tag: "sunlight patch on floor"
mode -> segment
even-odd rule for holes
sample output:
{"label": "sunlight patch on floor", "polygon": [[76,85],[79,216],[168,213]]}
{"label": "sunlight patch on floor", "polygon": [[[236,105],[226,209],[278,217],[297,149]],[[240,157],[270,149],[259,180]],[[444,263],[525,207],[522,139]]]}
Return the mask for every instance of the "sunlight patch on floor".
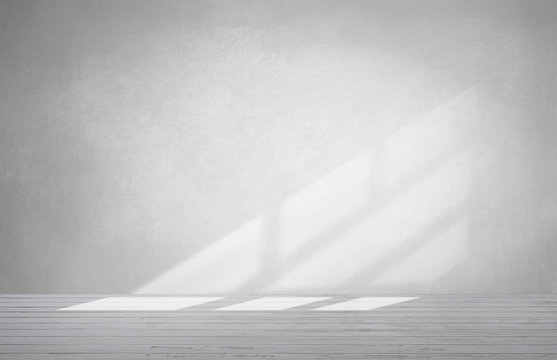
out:
{"label": "sunlight patch on floor", "polygon": [[353,299],[343,302],[337,303],[314,309],[314,311],[366,311],[400,303],[412,300],[417,299],[416,297],[362,297],[360,298]]}
{"label": "sunlight patch on floor", "polygon": [[[304,306],[300,311],[367,311],[416,299],[416,297],[362,297],[344,301],[329,305],[323,306],[315,304],[312,310],[312,304],[326,300],[336,300],[332,297],[316,296],[312,297],[304,296],[275,296],[273,297],[260,297],[223,306],[201,311],[281,311]],[[136,297],[124,296],[122,297],[108,297],[71,306],[58,309],[60,311],[174,311],[225,299],[221,297],[176,297],[170,296],[150,297],[144,296]],[[229,300],[234,301],[232,296]]]}
{"label": "sunlight patch on floor", "polygon": [[62,311],[162,311],[177,310],[221,299],[220,297],[109,297],[84,303],[59,309]]}
{"label": "sunlight patch on floor", "polygon": [[245,302],[216,309],[220,311],[273,311],[284,310],[295,307],[300,306],[319,301],[329,299],[326,297],[264,297]]}

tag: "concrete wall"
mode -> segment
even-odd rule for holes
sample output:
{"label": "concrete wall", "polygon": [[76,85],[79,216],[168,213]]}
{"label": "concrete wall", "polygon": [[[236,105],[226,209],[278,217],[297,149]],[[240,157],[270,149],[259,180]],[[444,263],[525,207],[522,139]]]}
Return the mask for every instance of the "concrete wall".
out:
{"label": "concrete wall", "polygon": [[0,0],[0,292],[279,293],[342,293],[557,292],[557,190],[556,51],[557,2],[532,0],[414,1],[299,0],[245,1],[50,1]]}

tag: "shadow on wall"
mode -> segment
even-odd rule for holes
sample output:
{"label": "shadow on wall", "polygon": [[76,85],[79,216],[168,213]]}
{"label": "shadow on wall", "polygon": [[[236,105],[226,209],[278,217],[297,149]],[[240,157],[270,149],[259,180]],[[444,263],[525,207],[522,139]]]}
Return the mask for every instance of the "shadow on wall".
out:
{"label": "shadow on wall", "polygon": [[476,117],[477,95],[473,88],[459,94],[430,113],[398,130],[378,146],[367,150],[331,173],[288,198],[278,206],[270,209],[140,288],[138,293],[195,292],[203,293],[220,292],[291,292],[379,291],[388,286],[401,285],[408,291],[428,289],[440,278],[466,259],[468,252],[469,204],[472,158],[471,135]]}
{"label": "shadow on wall", "polygon": [[368,1],[157,1],[109,1],[3,1],[0,9],[0,292],[80,292],[201,293],[254,292],[276,293],[349,292],[405,293],[412,292],[548,292],[555,288],[557,269],[552,258],[557,230],[553,220],[557,213],[555,124],[555,2],[545,1],[519,2],[494,0],[461,2]]}

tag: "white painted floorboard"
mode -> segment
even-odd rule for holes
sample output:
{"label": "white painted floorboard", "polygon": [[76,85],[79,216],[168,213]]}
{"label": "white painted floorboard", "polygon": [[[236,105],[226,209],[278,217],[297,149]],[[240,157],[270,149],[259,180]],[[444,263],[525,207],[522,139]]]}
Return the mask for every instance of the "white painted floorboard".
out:
{"label": "white painted floorboard", "polygon": [[532,359],[557,360],[557,295],[464,295],[436,295],[397,297],[352,296],[334,297],[324,295],[308,296],[201,296],[197,297],[98,295],[46,295],[2,294],[0,298],[0,360],[169,359],[245,359],[290,360],[345,359],[456,360],[483,359],[504,360]]}

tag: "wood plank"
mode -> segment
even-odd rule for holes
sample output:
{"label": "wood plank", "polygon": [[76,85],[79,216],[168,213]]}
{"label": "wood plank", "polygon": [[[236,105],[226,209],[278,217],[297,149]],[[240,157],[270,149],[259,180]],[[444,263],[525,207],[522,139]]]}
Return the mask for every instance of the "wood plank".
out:
{"label": "wood plank", "polygon": [[438,336],[434,337],[420,336],[378,336],[370,335],[354,336],[343,338],[328,336],[300,336],[285,335],[279,336],[194,336],[190,337],[178,336],[150,336],[146,337],[134,336],[124,336],[120,337],[106,336],[85,337],[79,336],[46,336],[42,337],[22,336],[4,337],[0,338],[0,345],[25,345],[56,344],[61,345],[65,344],[76,345],[139,345],[148,343],[152,344],[181,345],[185,344],[206,345],[236,345],[240,344],[257,345],[326,345],[341,342],[345,345],[370,345],[393,344],[422,345],[548,345],[557,345],[557,336],[540,336],[536,337],[514,336],[505,337],[493,336],[488,337],[482,336],[471,336],[467,337],[455,336]]}
{"label": "wood plank", "polygon": [[[6,320],[0,323],[0,329],[53,328],[63,328],[79,326],[83,328],[96,327],[114,327],[118,328],[125,327],[130,328],[134,327],[149,326],[153,327],[160,326],[167,326],[175,328],[186,327],[198,324],[221,324],[223,320],[229,323],[250,323],[256,321],[262,322],[266,319],[249,319],[246,321],[236,321],[233,319],[166,319],[159,320],[155,319],[120,318],[114,319],[108,317],[84,320],[77,318],[66,318],[62,319],[52,318],[35,319],[31,318],[20,319],[16,318],[4,319]],[[348,319],[327,319],[295,318],[280,318],[272,319],[272,324],[288,324],[294,322],[310,323],[331,326],[341,323],[354,325],[369,324],[396,324],[410,326],[423,324],[438,325],[459,323],[457,324],[514,324],[520,326],[531,324],[556,324],[555,320],[543,319],[525,319],[519,318],[506,320],[496,319],[481,319],[467,318],[437,317],[439,318],[417,319],[410,318],[397,320],[376,318]]]}
{"label": "wood plank", "polygon": [[37,330],[33,329],[17,330],[0,330],[0,337],[9,336],[132,336],[181,336],[187,334],[195,334],[200,333],[211,334],[211,330],[215,331],[214,334],[227,335],[239,334],[239,335],[260,333],[265,334],[272,332],[283,335],[288,332],[321,335],[331,334],[349,336],[369,334],[391,332],[394,336],[408,332],[444,332],[456,334],[462,332],[480,335],[485,333],[494,334],[506,330],[510,333],[526,336],[532,332],[538,332],[548,336],[554,336],[557,332],[556,328],[545,328],[540,326],[524,328],[495,326],[486,327],[480,326],[469,326],[464,328],[441,326],[416,326],[412,327],[392,326],[377,327],[345,326],[326,329],[318,327],[298,326],[281,326],[283,327],[255,324],[250,327],[240,328],[229,326],[215,330],[215,326],[193,326],[187,329],[78,329],[56,330]]}
{"label": "wood plank", "polygon": [[46,354],[69,353],[128,354],[160,353],[169,354],[284,354],[324,354],[341,356],[345,354],[366,354],[370,355],[381,354],[468,354],[557,354],[557,344],[549,345],[483,345],[479,344],[469,345],[455,345],[441,344],[437,345],[379,344],[366,344],[362,345],[346,344],[306,345],[248,345],[244,344],[230,345],[194,345],[190,344],[176,345],[154,345],[150,344],[132,345],[86,345],[58,344],[54,345],[46,344],[34,345],[0,345],[0,354]]}
{"label": "wood plank", "polygon": [[445,336],[480,337],[496,336],[505,337],[510,336],[533,337],[551,337],[555,336],[555,330],[502,330],[498,329],[492,330],[461,330],[457,329],[447,330],[432,330],[424,331],[408,329],[396,330],[372,330],[364,331],[355,329],[351,330],[336,330],[332,329],[316,330],[311,331],[307,330],[287,330],[265,329],[245,330],[185,329],[178,331],[171,331],[162,329],[153,331],[143,331],[121,329],[117,331],[105,331],[93,333],[74,331],[69,335],[67,333],[61,334],[54,332],[50,332],[36,333],[31,331],[18,333],[16,332],[6,336],[28,336],[32,337],[51,336],[68,336],[85,337],[102,336],[121,337],[134,336],[138,337],[167,336],[195,337],[200,336],[212,336],[216,337],[225,336],[282,336],[289,334],[299,337],[312,336],[323,336],[345,338],[367,336],[413,336],[434,337]]}
{"label": "wood plank", "polygon": [[[193,355],[185,354],[179,354],[177,358],[182,359],[209,360],[236,360],[240,359],[259,360],[370,360],[369,354],[344,354],[340,357],[326,354],[290,354],[286,355],[276,354],[268,354],[262,355],[252,354],[243,356],[238,354],[220,354],[216,355],[208,354],[197,354]],[[487,360],[555,360],[554,354],[529,354],[527,358],[522,354],[445,354],[437,356],[430,354],[426,355],[414,354],[407,354],[387,355],[377,354],[373,356],[373,360]],[[167,360],[173,355],[167,354],[120,354],[116,357],[112,354],[81,353],[79,354],[14,354],[4,355],[0,354],[0,360],[49,360],[53,359],[60,360],[134,360],[138,359],[161,360]]]}

